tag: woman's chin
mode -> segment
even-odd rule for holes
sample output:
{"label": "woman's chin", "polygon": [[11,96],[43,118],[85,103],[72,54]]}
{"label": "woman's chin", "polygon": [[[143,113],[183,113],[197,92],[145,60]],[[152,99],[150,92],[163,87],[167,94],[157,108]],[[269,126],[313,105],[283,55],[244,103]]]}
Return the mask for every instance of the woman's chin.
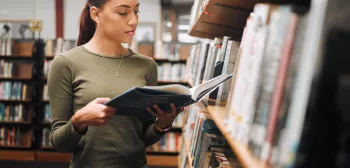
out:
{"label": "woman's chin", "polygon": [[132,42],[132,38],[125,38],[120,42],[123,43],[131,43]]}

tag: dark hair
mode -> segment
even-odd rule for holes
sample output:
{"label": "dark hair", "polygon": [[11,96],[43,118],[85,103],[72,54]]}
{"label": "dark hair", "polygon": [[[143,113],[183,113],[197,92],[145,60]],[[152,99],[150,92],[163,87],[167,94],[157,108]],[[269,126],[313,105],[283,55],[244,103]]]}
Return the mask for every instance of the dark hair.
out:
{"label": "dark hair", "polygon": [[77,43],[78,46],[82,45],[88,42],[93,36],[95,32],[96,28],[95,22],[92,19],[90,15],[90,7],[94,6],[98,8],[100,8],[109,0],[87,0],[84,9],[83,9],[80,17],[79,34],[79,35]]}

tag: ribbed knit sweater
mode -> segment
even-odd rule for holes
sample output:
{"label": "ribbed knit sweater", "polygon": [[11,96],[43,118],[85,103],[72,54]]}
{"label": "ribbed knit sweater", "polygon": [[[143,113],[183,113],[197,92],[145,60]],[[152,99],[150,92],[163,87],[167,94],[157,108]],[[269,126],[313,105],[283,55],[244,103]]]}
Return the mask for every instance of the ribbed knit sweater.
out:
{"label": "ribbed knit sweater", "polygon": [[157,65],[154,60],[146,56],[135,53],[130,50],[130,55],[124,56],[120,71],[120,76],[116,77],[116,72],[108,65],[106,61],[117,69],[122,57],[104,56],[91,52],[82,46],[78,46],[55,57],[52,62],[48,78],[48,83],[49,99],[52,116],[51,142],[58,152],[72,152],[73,156],[70,167],[73,168],[139,168],[146,165],[146,153],[145,149],[159,140],[163,136],[156,133],[154,129],[154,121],[149,122],[136,117],[115,115],[103,126],[88,126],[87,131],[82,134],[77,133],[73,127],[71,119],[75,112],[82,108],[97,97],[105,97],[112,98],[135,86],[157,85]]}

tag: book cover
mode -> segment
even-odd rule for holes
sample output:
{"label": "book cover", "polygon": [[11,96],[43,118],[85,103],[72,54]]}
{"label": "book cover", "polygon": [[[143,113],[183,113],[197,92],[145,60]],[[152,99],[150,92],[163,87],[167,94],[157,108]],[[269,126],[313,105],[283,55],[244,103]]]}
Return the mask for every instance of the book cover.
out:
{"label": "book cover", "polygon": [[163,111],[167,112],[171,111],[170,103],[174,103],[178,107],[187,106],[199,101],[207,94],[209,93],[219,85],[232,77],[232,74],[223,74],[207,82],[197,86],[193,87],[190,89],[184,86],[180,85],[151,86],[141,87],[134,87],[130,89],[122,94],[105,103],[105,105],[115,107],[117,110],[116,115],[121,115],[138,116],[144,119],[150,119],[154,118],[152,114],[147,111],[147,108],[152,108],[153,105],[157,104]]}

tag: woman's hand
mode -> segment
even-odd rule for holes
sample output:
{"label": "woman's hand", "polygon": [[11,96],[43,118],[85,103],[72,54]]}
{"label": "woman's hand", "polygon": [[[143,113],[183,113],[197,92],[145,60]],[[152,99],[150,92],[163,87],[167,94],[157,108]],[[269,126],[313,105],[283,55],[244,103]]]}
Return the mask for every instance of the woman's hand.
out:
{"label": "woman's hand", "polygon": [[108,98],[96,98],[96,99],[92,101],[83,108],[77,111],[72,118],[72,122],[74,127],[77,132],[83,132],[83,131],[88,125],[97,126],[102,126],[110,119],[111,119],[116,111],[116,109],[112,107],[109,107],[102,104],[112,99]]}
{"label": "woman's hand", "polygon": [[181,113],[184,109],[184,107],[181,107],[178,111],[174,103],[173,103],[169,105],[171,106],[171,112],[169,113],[165,112],[156,105],[153,105],[153,108],[157,111],[155,112],[149,108],[146,109],[151,113],[151,114],[157,118],[158,118],[158,126],[163,129],[171,125],[179,113]]}

